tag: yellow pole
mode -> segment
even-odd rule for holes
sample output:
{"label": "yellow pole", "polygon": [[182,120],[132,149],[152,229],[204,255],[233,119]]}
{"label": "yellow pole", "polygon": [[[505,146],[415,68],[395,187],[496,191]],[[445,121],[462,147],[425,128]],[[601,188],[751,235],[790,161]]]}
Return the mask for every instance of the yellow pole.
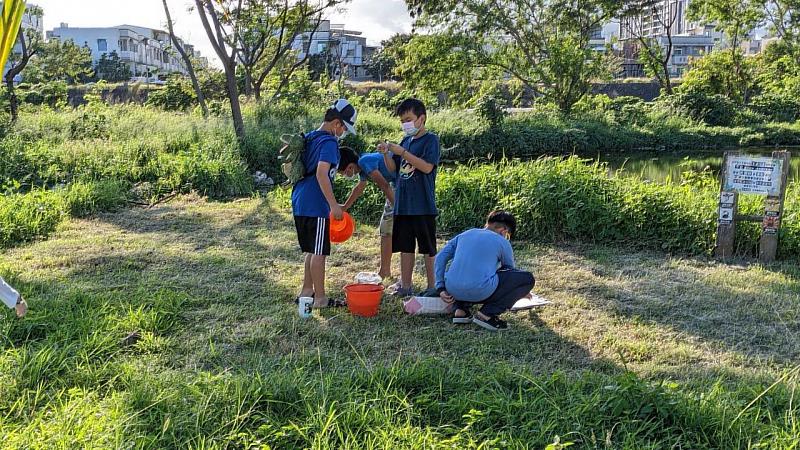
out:
{"label": "yellow pole", "polygon": [[22,19],[25,9],[25,0],[4,0],[2,7],[2,15],[0,18],[0,49],[0,68],[4,68],[9,56],[16,41]]}

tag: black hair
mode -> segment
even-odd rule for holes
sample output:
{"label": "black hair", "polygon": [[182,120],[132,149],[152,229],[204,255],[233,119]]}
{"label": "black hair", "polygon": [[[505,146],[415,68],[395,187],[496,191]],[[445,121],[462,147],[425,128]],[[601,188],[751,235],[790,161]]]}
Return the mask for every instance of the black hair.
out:
{"label": "black hair", "polygon": [[409,98],[402,101],[397,107],[395,111],[395,115],[399,117],[406,113],[410,111],[418,117],[426,114],[426,108],[423,102],[415,98]]}
{"label": "black hair", "polygon": [[344,121],[340,112],[334,108],[328,108],[330,109],[326,110],[325,115],[323,120],[326,122],[331,122],[334,120],[340,120],[344,126]]}
{"label": "black hair", "polygon": [[487,218],[487,224],[501,224],[505,226],[508,230],[511,237],[515,236],[516,230],[516,220],[514,216],[510,213],[506,211],[502,210],[497,210],[490,212]]}
{"label": "black hair", "polygon": [[339,166],[340,170],[346,169],[349,165],[354,163],[357,164],[359,159],[359,155],[357,151],[350,147],[346,146],[342,146],[339,148],[340,154],[340,159]]}

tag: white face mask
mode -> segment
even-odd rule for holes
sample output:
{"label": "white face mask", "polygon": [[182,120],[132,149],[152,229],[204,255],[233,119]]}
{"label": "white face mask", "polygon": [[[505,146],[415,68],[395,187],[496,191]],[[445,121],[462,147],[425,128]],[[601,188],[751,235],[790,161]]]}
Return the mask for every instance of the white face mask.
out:
{"label": "white face mask", "polygon": [[415,126],[415,121],[410,121],[412,122],[404,122],[402,123],[402,127],[403,131],[406,136],[412,137],[419,133],[419,128]]}

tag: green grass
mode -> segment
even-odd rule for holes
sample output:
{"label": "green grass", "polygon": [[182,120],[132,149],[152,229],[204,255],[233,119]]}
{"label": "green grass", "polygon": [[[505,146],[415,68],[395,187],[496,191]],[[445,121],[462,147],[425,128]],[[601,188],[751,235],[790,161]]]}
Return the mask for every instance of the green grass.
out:
{"label": "green grass", "polygon": [[[50,240],[19,247],[0,254],[0,274],[23,291],[32,309],[25,320],[0,317],[0,442],[7,448],[542,448],[558,440],[583,448],[796,448],[800,439],[796,393],[800,355],[800,267],[790,262],[767,267],[724,265],[703,259],[687,259],[599,245],[515,243],[518,262],[536,273],[537,291],[555,303],[539,312],[512,315],[508,334],[489,334],[470,326],[454,327],[441,318],[404,316],[399,301],[385,298],[379,317],[364,320],[340,311],[326,311],[303,322],[291,302],[300,282],[300,263],[291,218],[280,195],[221,203],[188,196],[148,209],[132,209],[67,221]],[[375,228],[361,223],[353,239],[335,248],[329,262],[328,288],[334,293],[358,271],[375,269],[378,251]],[[137,342],[123,341],[133,330],[141,336]]]}

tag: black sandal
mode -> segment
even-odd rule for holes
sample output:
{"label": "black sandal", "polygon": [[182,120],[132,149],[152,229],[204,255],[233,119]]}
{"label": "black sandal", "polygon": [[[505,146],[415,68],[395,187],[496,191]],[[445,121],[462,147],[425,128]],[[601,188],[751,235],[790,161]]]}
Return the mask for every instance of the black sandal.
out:
{"label": "black sandal", "polygon": [[[452,319],[452,324],[469,324],[473,322],[473,317],[470,312],[462,309],[456,309],[453,314]],[[466,314],[463,316],[457,316],[456,313],[460,311]]]}
{"label": "black sandal", "polygon": [[341,307],[345,307],[348,305],[347,304],[346,300],[342,299],[337,299],[329,298],[327,307],[334,307],[332,308]]}

